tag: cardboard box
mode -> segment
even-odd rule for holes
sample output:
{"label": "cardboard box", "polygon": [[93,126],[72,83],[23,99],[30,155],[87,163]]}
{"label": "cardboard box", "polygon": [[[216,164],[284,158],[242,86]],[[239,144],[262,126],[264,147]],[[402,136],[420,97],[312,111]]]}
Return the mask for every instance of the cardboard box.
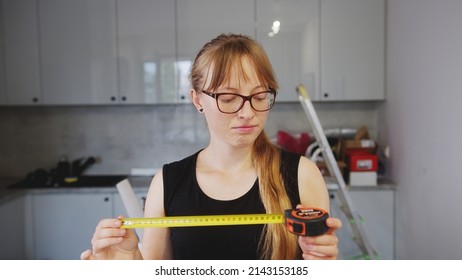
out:
{"label": "cardboard box", "polygon": [[353,187],[356,186],[377,186],[377,172],[373,171],[355,171],[349,173],[349,185]]}
{"label": "cardboard box", "polygon": [[[329,171],[327,165],[324,161],[317,161],[316,164],[320,171],[323,176],[332,176]],[[344,176],[346,171],[347,165],[345,162],[341,161],[337,161],[337,164],[342,175]]]}
{"label": "cardboard box", "polygon": [[359,129],[355,135],[354,139],[349,140],[345,140],[344,149],[345,149],[345,153],[352,152],[357,152],[372,153],[372,154],[376,152],[376,146],[377,146],[374,140],[370,139],[369,134],[367,128],[363,126]]}
{"label": "cardboard box", "polygon": [[362,139],[360,140],[346,140],[345,147],[347,149],[352,149],[371,150],[375,150],[376,146],[376,144],[374,140],[370,139]]}

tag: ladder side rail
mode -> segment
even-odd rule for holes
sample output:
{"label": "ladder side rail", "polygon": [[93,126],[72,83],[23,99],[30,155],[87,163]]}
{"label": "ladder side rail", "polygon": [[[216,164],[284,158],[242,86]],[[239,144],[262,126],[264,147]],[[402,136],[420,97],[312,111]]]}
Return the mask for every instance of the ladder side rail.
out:
{"label": "ladder side rail", "polygon": [[321,149],[329,172],[334,176],[338,184],[339,197],[342,202],[342,211],[353,221],[350,221],[356,240],[355,240],[363,253],[367,254],[370,258],[374,258],[376,254],[369,241],[366,236],[365,231],[362,226],[360,217],[353,207],[353,204],[347,192],[346,184],[341,173],[329,144],[327,138],[323,132],[323,129],[318,118],[317,117],[316,112],[307,94],[304,96],[299,91],[299,99],[311,125],[314,133],[319,145],[321,145]]}

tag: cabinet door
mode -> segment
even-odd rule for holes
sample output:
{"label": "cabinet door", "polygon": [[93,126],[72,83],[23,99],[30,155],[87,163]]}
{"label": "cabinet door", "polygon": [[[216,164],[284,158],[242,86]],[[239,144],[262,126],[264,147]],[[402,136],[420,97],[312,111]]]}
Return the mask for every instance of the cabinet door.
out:
{"label": "cabinet door", "polygon": [[313,0],[304,1],[296,0],[280,1],[278,0],[257,0],[256,4],[257,39],[262,45],[266,51],[270,59],[277,76],[280,86],[276,101],[298,101],[295,89],[297,85],[304,84],[310,94],[317,92],[319,87],[319,0]]}
{"label": "cabinet door", "polygon": [[380,100],[385,98],[384,92],[385,24],[385,5],[384,0],[321,0],[321,95],[318,100]]}
{"label": "cabinet door", "polygon": [[26,259],[25,238],[25,204],[24,206],[25,200],[23,196],[20,196],[9,201],[0,203],[0,220],[2,224],[0,243],[0,260],[17,260]]}
{"label": "cabinet door", "polygon": [[101,219],[112,217],[112,207],[111,194],[93,193],[71,193],[67,194],[37,194],[32,197],[32,217],[34,236],[33,234],[34,259],[79,259],[82,251],[91,248],[91,240],[97,224]]}
{"label": "cabinet door", "polygon": [[[379,259],[394,259],[394,234],[395,230],[394,203],[394,191],[390,190],[351,190],[349,193],[354,207],[363,220],[363,225],[369,241],[378,254]],[[362,254],[355,242],[350,225],[349,220],[340,209],[340,201],[335,191],[331,191],[331,216],[336,217],[341,219],[343,224],[342,228],[336,233],[339,239],[340,258],[347,259],[358,257]]]}
{"label": "cabinet door", "polygon": [[38,104],[41,102],[39,70],[39,56],[37,20],[37,1],[31,0],[3,0],[3,23],[4,41],[5,83],[2,88],[5,92],[4,100],[7,104],[16,105],[21,105]]}
{"label": "cabinet door", "polygon": [[173,103],[179,101],[176,89],[177,74],[175,60],[176,52],[175,43],[175,2],[170,0],[117,0],[119,76],[120,95],[123,103],[138,103]]}
{"label": "cabinet door", "polygon": [[178,90],[180,94],[180,100],[185,101],[189,101],[188,91],[190,84],[188,78],[189,69],[197,53],[205,43],[222,33],[235,33],[255,36],[254,20],[254,2],[246,0],[197,0],[193,1],[187,0],[177,0],[178,60],[178,65],[177,70],[179,75],[178,86]]}
{"label": "cabinet door", "polygon": [[39,5],[39,14],[40,38],[42,85],[44,98],[43,102],[47,104],[96,104],[116,102],[118,94],[117,85],[117,79],[115,33],[115,4],[113,0],[40,0]]}

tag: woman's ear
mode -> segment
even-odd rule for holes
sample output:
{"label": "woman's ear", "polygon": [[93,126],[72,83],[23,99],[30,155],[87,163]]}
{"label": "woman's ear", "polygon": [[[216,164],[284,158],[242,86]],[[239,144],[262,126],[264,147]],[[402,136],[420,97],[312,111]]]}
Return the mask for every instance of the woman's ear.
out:
{"label": "woman's ear", "polygon": [[202,112],[203,110],[200,100],[200,99],[195,89],[190,89],[189,94],[190,92],[190,97],[192,102],[199,112]]}

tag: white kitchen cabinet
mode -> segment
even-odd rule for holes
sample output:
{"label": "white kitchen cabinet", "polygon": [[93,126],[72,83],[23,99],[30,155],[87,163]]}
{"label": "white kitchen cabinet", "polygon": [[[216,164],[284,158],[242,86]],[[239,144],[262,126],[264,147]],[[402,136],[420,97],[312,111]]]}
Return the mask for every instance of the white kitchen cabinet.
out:
{"label": "white kitchen cabinet", "polygon": [[177,35],[178,63],[177,69],[179,78],[178,83],[178,91],[180,95],[180,101],[189,101],[189,95],[188,91],[190,84],[188,78],[188,71],[197,53],[205,43],[222,33],[235,33],[255,36],[255,29],[254,2],[246,0],[235,0],[231,1],[225,0],[177,0]]}
{"label": "white kitchen cabinet", "polygon": [[[349,192],[353,206],[362,218],[367,236],[372,246],[378,254],[378,259],[394,259],[395,241],[395,205],[394,190],[374,190],[356,189],[352,188]],[[336,191],[330,191],[331,201],[331,216],[341,219],[343,225],[341,229],[336,232],[339,242],[338,248],[340,252],[339,257],[343,259],[355,258],[362,255],[354,240],[349,220],[340,209],[341,204]]]}
{"label": "white kitchen cabinet", "polygon": [[175,39],[175,2],[170,0],[117,0],[117,18],[119,73],[120,96],[125,103],[131,104],[174,103],[178,101],[177,89],[176,84],[178,80],[177,74]]}
{"label": "white kitchen cabinet", "polygon": [[25,200],[24,196],[19,196],[6,201],[0,202],[0,220],[2,224],[0,237],[0,260],[19,260],[26,259],[25,236],[25,212],[24,210]]}
{"label": "white kitchen cabinet", "polygon": [[115,0],[39,0],[38,4],[40,37],[41,73],[42,82],[43,104],[108,104],[118,102],[115,11]]}
{"label": "white kitchen cabinet", "polygon": [[37,1],[31,0],[2,0],[3,34],[3,54],[4,64],[2,64],[2,73],[4,70],[4,79],[0,90],[4,93],[3,98],[0,97],[0,102],[11,105],[28,105],[39,104],[43,101],[41,99],[39,65],[39,43],[37,23]]}
{"label": "white kitchen cabinet", "polygon": [[384,90],[385,52],[385,0],[321,0],[320,44],[321,62],[320,72],[321,80],[321,94],[313,99],[322,101],[349,100],[381,100],[385,98]]}
{"label": "white kitchen cabinet", "polygon": [[[22,105],[29,104],[62,105],[113,104],[151,104],[189,102],[188,91],[190,86],[188,75],[193,59],[202,45],[221,33],[240,33],[255,37],[267,51],[280,83],[278,101],[296,101],[295,86],[304,83],[314,101],[384,100],[385,25],[385,0],[258,0],[254,1],[242,0],[175,0],[98,0],[0,0],[2,4],[4,81],[0,69],[0,104]],[[272,23],[277,20],[281,23],[278,33],[270,37]]]}
{"label": "white kitchen cabinet", "polygon": [[81,252],[91,248],[91,240],[97,224],[103,218],[112,217],[112,200],[111,193],[45,193],[31,195],[31,210],[29,214],[32,227],[28,231],[34,233],[30,235],[32,248],[32,259],[79,259]]}
{"label": "white kitchen cabinet", "polygon": [[[298,0],[278,1],[280,0],[256,0],[256,6],[257,40],[261,43],[268,55],[275,71],[280,85],[277,101],[298,101],[295,89],[297,85],[304,84],[310,94],[319,90],[319,0],[308,0],[304,1]],[[279,29],[273,26],[277,20],[280,24]]]}

